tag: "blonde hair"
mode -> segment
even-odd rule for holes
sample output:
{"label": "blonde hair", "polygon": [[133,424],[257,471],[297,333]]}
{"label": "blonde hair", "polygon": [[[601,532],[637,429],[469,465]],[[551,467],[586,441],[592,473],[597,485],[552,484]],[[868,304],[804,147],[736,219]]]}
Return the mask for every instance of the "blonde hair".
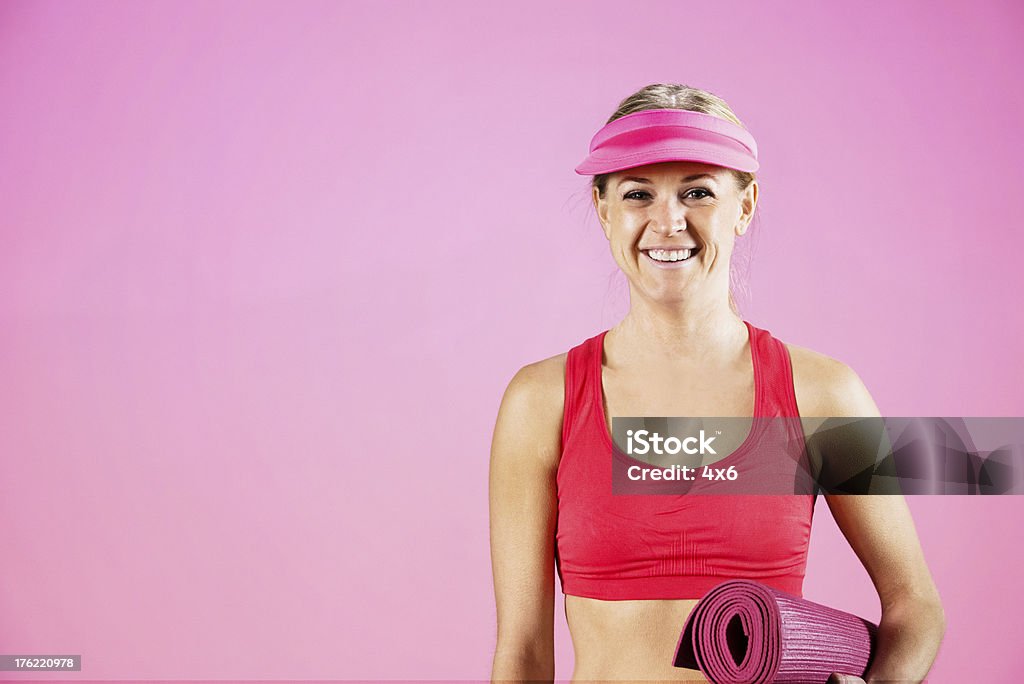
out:
{"label": "blonde hair", "polygon": [[[706,90],[681,84],[669,83],[657,83],[645,86],[623,100],[613,114],[607,120],[606,124],[628,114],[643,110],[669,108],[693,111],[716,116],[746,128],[742,122],[723,99]],[[731,169],[739,191],[744,191],[756,178],[753,173]],[[594,175],[591,184],[603,199],[611,173]],[[729,305],[733,312],[740,315],[730,288],[729,297]],[[730,280],[735,281],[734,274],[730,273]],[[746,289],[744,284],[739,287]]]}

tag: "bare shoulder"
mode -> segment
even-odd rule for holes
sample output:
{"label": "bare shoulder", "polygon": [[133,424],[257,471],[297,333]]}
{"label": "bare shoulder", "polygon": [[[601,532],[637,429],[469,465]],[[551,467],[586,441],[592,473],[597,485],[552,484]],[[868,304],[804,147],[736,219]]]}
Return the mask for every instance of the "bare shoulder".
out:
{"label": "bare shoulder", "polygon": [[839,360],[801,346],[784,343],[789,352],[793,370],[793,378],[798,408],[802,416],[835,417],[857,417],[878,416],[878,410],[872,397],[859,376],[851,367]]}
{"label": "bare shoulder", "polygon": [[510,381],[502,399],[495,428],[492,450],[492,457],[519,459],[523,458],[538,459],[547,467],[556,467],[561,452],[561,437],[564,403],[564,382],[567,352],[523,366]]}
{"label": "bare shoulder", "polygon": [[525,365],[512,378],[506,391],[506,398],[514,399],[536,409],[550,409],[556,407],[560,410],[564,402],[564,383],[567,353],[562,353],[555,356]]}
{"label": "bare shoulder", "polygon": [[535,391],[551,391],[555,390],[562,391],[567,357],[567,351],[557,355],[525,365],[517,373],[513,379],[514,383],[532,388]]}

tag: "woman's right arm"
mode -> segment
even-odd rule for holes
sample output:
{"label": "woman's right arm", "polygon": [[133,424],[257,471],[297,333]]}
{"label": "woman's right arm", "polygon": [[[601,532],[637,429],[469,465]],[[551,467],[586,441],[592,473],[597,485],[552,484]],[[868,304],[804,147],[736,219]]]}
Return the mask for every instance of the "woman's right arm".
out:
{"label": "woman's right arm", "polygon": [[557,508],[555,477],[560,456],[564,389],[564,359],[563,355],[525,366],[512,379],[502,399],[493,437],[490,461],[489,488],[491,554],[497,614],[497,640],[491,680],[554,680],[554,537]]}

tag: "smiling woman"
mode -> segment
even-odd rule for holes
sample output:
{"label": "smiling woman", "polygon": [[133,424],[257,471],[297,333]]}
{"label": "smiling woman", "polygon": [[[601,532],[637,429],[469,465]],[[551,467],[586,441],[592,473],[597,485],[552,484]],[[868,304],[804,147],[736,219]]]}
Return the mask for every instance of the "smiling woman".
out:
{"label": "smiling woman", "polygon": [[[490,462],[491,545],[498,624],[493,680],[553,679],[554,578],[560,577],[575,655],[574,680],[705,680],[700,672],[672,665],[680,629],[699,599],[719,582],[744,578],[801,596],[815,496],[617,496],[612,493],[611,476],[614,445],[608,431],[611,416],[878,416],[877,407],[855,373],[837,360],[784,342],[739,317],[728,288],[734,242],[745,235],[758,203],[757,145],[723,100],[705,91],[676,84],[655,84],[627,98],[591,142],[589,154],[575,171],[592,176],[593,204],[613,257],[629,283],[630,309],[622,321],[562,354],[524,366],[510,382],[498,411]],[[902,497],[825,496],[831,512],[876,586],[883,609],[871,671],[851,674],[874,680],[920,681],[932,664],[945,626],[941,606]],[[729,456],[731,465],[758,463],[764,456],[751,440]]]}

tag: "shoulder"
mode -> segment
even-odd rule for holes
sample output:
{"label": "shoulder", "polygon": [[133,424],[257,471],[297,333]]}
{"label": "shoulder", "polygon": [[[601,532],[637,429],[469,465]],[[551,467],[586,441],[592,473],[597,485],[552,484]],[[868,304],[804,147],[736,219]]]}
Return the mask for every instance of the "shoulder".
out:
{"label": "shoulder", "polygon": [[516,372],[505,391],[498,416],[499,422],[512,426],[518,433],[543,436],[554,434],[560,438],[565,397],[565,352],[526,365]]}
{"label": "shoulder", "polygon": [[536,463],[538,458],[544,468],[555,468],[561,453],[561,436],[564,406],[564,382],[566,353],[523,366],[510,381],[502,399],[497,418],[492,446],[492,459],[518,461],[522,459]]}
{"label": "shoulder", "polygon": [[564,398],[564,383],[567,353],[564,353],[528,364],[519,369],[510,381],[505,393],[505,399],[534,406],[539,405],[549,408],[556,403],[560,408]]}
{"label": "shoulder", "polygon": [[793,371],[793,379],[797,402],[801,416],[832,417],[866,417],[878,415],[878,409],[868,390],[856,372],[843,362],[820,353],[797,345],[784,343],[789,353]]}

